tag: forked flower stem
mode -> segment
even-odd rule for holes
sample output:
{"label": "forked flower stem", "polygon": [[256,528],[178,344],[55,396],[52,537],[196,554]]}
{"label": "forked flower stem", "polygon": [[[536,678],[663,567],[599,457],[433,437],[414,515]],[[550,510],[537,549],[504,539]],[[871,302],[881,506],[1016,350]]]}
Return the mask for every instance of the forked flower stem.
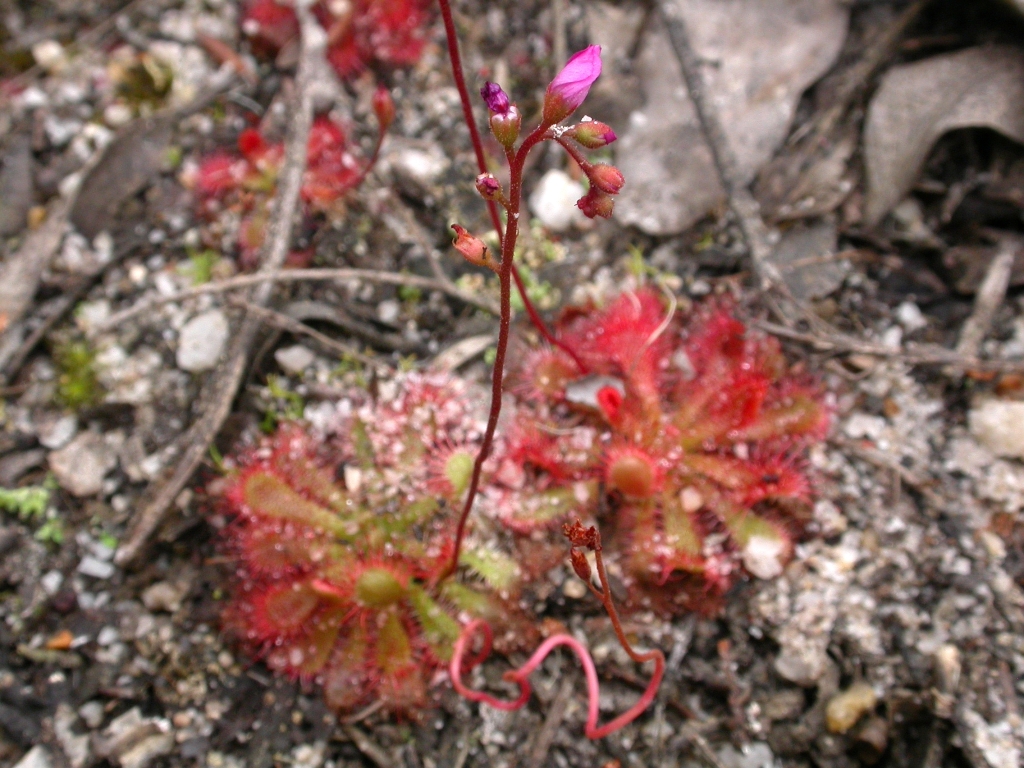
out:
{"label": "forked flower stem", "polygon": [[[488,168],[482,140],[473,113],[471,100],[465,80],[454,22],[451,11],[449,0],[438,0],[445,29],[449,54],[453,75],[460,98],[465,122],[469,131],[472,144],[480,173],[488,173]],[[546,342],[565,351],[576,364],[582,372],[586,373],[586,368],[573,350],[557,339],[540,316],[528,295],[525,286],[517,268],[512,264],[511,274],[531,322]],[[486,203],[492,223],[501,243],[501,252],[505,254],[504,241],[508,233],[504,233],[498,209],[494,201],[488,199]]]}
{"label": "forked flower stem", "polygon": [[[488,210],[500,240],[501,259],[498,271],[500,298],[499,332],[492,375],[491,401],[488,419],[479,451],[475,459],[467,495],[457,524],[451,561],[439,578],[445,578],[455,572],[465,535],[467,522],[479,489],[483,464],[490,453],[501,408],[504,369],[511,321],[511,285],[514,280],[530,319],[546,341],[566,352],[584,374],[587,370],[575,352],[553,336],[540,317],[526,293],[525,286],[513,263],[516,242],[518,238],[524,164],[528,153],[541,142],[552,138],[548,125],[542,123],[529,134],[517,150],[505,149],[510,171],[510,184],[504,229],[494,201],[487,201]],[[475,121],[462,67],[449,0],[438,0],[445,28],[454,79],[460,95],[464,115],[481,173],[488,172],[481,138]]]}
{"label": "forked flower stem", "polygon": [[[462,681],[461,675],[471,670],[488,657],[492,643],[492,631],[485,621],[475,620],[466,625],[456,642],[449,670],[453,686],[458,693],[468,699],[506,711],[516,710],[527,704],[532,690],[528,677],[557,646],[567,646],[577,655],[583,667],[588,691],[588,711],[584,734],[591,739],[598,739],[608,735],[636,719],[654,700],[664,674],[665,660],[661,651],[656,649],[645,652],[635,652],[626,637],[613,604],[601,553],[598,548],[595,554],[602,591],[588,585],[609,613],[617,638],[630,657],[638,663],[653,661],[655,666],[650,682],[642,695],[632,707],[604,725],[598,725],[599,685],[595,664],[587,648],[572,636],[564,633],[554,635],[545,640],[520,668],[505,673],[504,679],[519,686],[519,696],[513,700],[498,699],[485,692],[468,688]],[[483,644],[480,652],[464,663],[464,659],[478,631],[483,633]]]}
{"label": "forked flower stem", "polygon": [[468,519],[479,488],[483,464],[491,450],[502,403],[504,365],[507,351],[511,319],[511,289],[512,261],[519,230],[519,219],[522,191],[522,172],[526,157],[530,150],[545,139],[548,126],[540,125],[525,139],[517,152],[507,151],[510,167],[510,191],[508,197],[508,218],[505,235],[502,239],[501,261],[498,272],[500,287],[500,307],[499,331],[492,373],[492,389],[489,416],[479,451],[475,459],[469,487],[456,529],[452,559],[440,578],[445,578],[456,570]]}

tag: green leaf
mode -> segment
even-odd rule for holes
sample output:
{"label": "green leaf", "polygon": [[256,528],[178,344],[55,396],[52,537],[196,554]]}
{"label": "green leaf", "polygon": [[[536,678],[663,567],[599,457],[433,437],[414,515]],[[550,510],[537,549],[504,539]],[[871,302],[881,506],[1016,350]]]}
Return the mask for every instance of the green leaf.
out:
{"label": "green leaf", "polygon": [[344,540],[351,540],[356,532],[353,526],[348,525],[333,512],[307,499],[296,492],[283,480],[275,475],[264,472],[257,472],[247,477],[244,482],[243,491],[244,501],[252,514],[263,517],[288,521],[329,532]]}
{"label": "green leaf", "polygon": [[45,512],[49,503],[50,491],[42,486],[28,486],[23,488],[11,489],[0,488],[0,506],[10,512],[16,513],[21,520],[28,520],[34,517],[41,517]]}
{"label": "green leaf", "polygon": [[414,584],[409,587],[408,596],[413,611],[433,654],[443,661],[450,661],[453,644],[460,634],[460,628],[457,622],[442,609],[440,605],[430,597],[422,587]]}
{"label": "green leaf", "polygon": [[464,548],[460,554],[459,562],[470,569],[482,578],[490,587],[499,592],[507,592],[513,589],[520,577],[520,571],[516,562],[506,555],[494,550],[480,548],[476,549]]}

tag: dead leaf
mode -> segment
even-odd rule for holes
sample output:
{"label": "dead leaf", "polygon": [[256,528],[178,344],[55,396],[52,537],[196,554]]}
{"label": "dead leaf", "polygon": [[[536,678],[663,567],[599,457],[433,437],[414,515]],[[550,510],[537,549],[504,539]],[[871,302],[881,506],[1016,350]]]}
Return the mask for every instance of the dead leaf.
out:
{"label": "dead leaf", "polygon": [[26,227],[28,220],[28,213],[34,201],[33,162],[31,136],[27,133],[13,135],[5,143],[3,150],[3,166],[0,172],[0,238],[16,234]]}
{"label": "dead leaf", "polygon": [[28,232],[20,248],[0,265],[0,313],[6,316],[8,327],[20,320],[31,304],[42,274],[49,264],[53,255],[60,246],[68,224],[67,220],[70,200],[60,199],[54,203],[45,221],[36,229]]}
{"label": "dead leaf", "polygon": [[865,221],[868,226],[876,226],[909,192],[935,142],[947,131],[968,127],[989,127],[1019,142],[1024,142],[1024,51],[1008,46],[986,46],[961,51],[894,68],[886,74],[870,103],[865,129],[864,148],[866,180]]}
{"label": "dead leaf", "polygon": [[[849,14],[848,5],[837,0],[675,0],[685,21],[696,54],[709,65],[702,69],[709,93],[719,110],[721,122],[745,181],[750,181],[785,138],[801,93],[831,66],[845,39]],[[633,112],[617,146],[617,164],[628,181],[616,204],[616,218],[652,234],[665,235],[683,231],[723,200],[724,194],[664,25],[649,23],[635,64],[646,101],[642,108]],[[615,39],[597,39],[593,42],[615,48]],[[606,26],[601,35],[616,34]]]}
{"label": "dead leaf", "polygon": [[173,118],[164,115],[134,122],[116,137],[93,168],[83,178],[77,200],[70,214],[71,221],[79,232],[91,241],[99,233],[112,227],[117,211],[124,200],[142,190],[162,167],[170,138]]}
{"label": "dead leaf", "polygon": [[824,221],[811,226],[795,225],[785,232],[771,257],[772,262],[776,265],[787,286],[795,298],[805,300],[824,297],[839,287],[849,270],[849,261],[836,258],[837,230],[835,222]]}

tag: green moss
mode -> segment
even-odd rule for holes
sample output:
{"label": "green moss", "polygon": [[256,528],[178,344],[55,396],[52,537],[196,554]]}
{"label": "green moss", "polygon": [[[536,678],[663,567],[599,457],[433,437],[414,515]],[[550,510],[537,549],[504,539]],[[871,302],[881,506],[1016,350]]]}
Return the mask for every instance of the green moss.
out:
{"label": "green moss", "polygon": [[22,520],[28,520],[41,517],[45,514],[50,496],[50,489],[44,485],[10,489],[0,488],[0,508],[15,514]]}
{"label": "green moss", "polygon": [[103,390],[98,378],[95,352],[90,345],[83,341],[68,341],[57,345],[53,352],[54,360],[58,369],[58,380],[56,396],[58,404],[73,411],[78,411],[98,404],[103,397]]}

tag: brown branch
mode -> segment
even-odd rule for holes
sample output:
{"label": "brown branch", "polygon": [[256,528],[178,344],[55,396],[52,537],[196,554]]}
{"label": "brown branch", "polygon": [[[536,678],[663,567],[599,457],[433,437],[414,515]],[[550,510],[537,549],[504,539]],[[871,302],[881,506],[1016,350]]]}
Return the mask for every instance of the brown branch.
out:
{"label": "brown branch", "polygon": [[1024,372],[1024,360],[994,360],[962,355],[956,351],[932,344],[911,344],[902,348],[893,348],[867,341],[860,340],[846,334],[832,333],[824,335],[799,331],[782,325],[763,320],[752,323],[757,327],[772,334],[810,345],[821,351],[830,352],[862,354],[881,358],[898,360],[909,365],[949,365],[968,370],[1004,372]]}
{"label": "brown branch", "polygon": [[328,336],[298,320],[286,314],[260,306],[242,299],[235,299],[230,302],[243,309],[248,313],[266,323],[286,332],[307,336],[331,351],[357,360],[362,363],[386,373],[393,372],[393,367],[383,361],[363,353],[356,347]]}
{"label": "brown branch", "polygon": [[[133,561],[141,552],[147,541],[163,520],[172,503],[191,478],[228,414],[245,371],[249,352],[261,325],[259,317],[246,316],[237,330],[223,362],[206,389],[198,417],[184,435],[175,442],[180,455],[173,470],[151,489],[149,499],[133,522],[127,538],[115,554],[115,561],[121,566]],[[289,127],[283,166],[265,243],[261,252],[261,272],[278,272],[288,255],[293,220],[298,206],[306,163],[307,143],[313,119],[313,107],[318,74],[322,72],[326,36],[310,12],[308,4],[299,1],[296,6],[301,28],[300,57],[296,80],[296,102]],[[274,282],[266,281],[253,290],[252,303],[262,306],[269,302]]]}
{"label": "brown branch", "polygon": [[966,358],[975,358],[980,350],[982,342],[991,328],[996,312],[1003,301],[1009,286],[1015,258],[1015,248],[1007,240],[1002,240],[995,255],[976,294],[974,306],[971,314],[963,324],[956,348],[956,353]]}
{"label": "brown branch", "polygon": [[204,284],[169,295],[147,298],[128,308],[113,315],[93,330],[94,334],[108,331],[121,325],[126,321],[145,314],[158,307],[204,295],[229,292],[267,283],[360,280],[441,291],[470,305],[493,314],[497,314],[497,308],[488,300],[460,290],[452,284],[420,276],[352,268],[314,268],[306,269],[263,270],[254,274],[240,275],[232,278]]}
{"label": "brown branch", "polygon": [[770,259],[773,249],[768,231],[760,214],[760,207],[745,183],[716,108],[707,90],[705,81],[700,69],[701,63],[692,46],[684,18],[676,3],[671,0],[659,0],[658,6],[690,96],[707,141],[716,170],[749,252],[753,268],[759,279],[763,289],[785,286],[777,269]]}

